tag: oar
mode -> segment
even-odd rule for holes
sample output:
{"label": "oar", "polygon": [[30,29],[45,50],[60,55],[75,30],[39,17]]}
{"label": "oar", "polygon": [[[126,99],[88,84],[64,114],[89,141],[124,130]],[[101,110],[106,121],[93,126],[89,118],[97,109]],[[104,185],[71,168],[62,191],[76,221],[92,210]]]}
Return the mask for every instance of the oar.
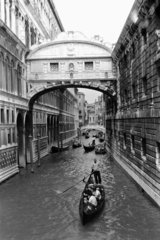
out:
{"label": "oar", "polygon": [[[79,183],[83,181],[84,179],[85,178],[82,179],[75,184],[68,188],[64,191],[61,193],[64,193],[69,190],[75,186]],[[86,176],[86,177],[90,175],[90,177],[93,173],[93,172],[89,174]]]}

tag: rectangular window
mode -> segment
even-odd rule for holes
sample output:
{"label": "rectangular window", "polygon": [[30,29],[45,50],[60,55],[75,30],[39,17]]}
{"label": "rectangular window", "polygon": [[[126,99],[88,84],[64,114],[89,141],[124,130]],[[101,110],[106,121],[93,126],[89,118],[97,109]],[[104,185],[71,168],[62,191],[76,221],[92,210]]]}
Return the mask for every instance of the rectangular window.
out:
{"label": "rectangular window", "polygon": [[146,138],[142,138],[142,156],[143,160],[146,160]]}
{"label": "rectangular window", "polygon": [[85,62],[85,70],[93,70],[93,62]]}
{"label": "rectangular window", "polygon": [[127,90],[125,89],[124,91],[125,103],[127,103],[128,96],[127,95]]}
{"label": "rectangular window", "polygon": [[136,88],[135,90],[135,84],[132,84],[132,96],[134,100],[136,96],[136,90],[135,92]]}
{"label": "rectangular window", "polygon": [[57,63],[50,63],[50,71],[53,72],[57,72],[59,69],[59,64]]}
{"label": "rectangular window", "polygon": [[157,145],[156,154],[156,167],[159,172],[160,170],[160,143],[158,142],[155,144]]}
{"label": "rectangular window", "polygon": [[9,123],[9,110],[7,110],[7,123]]}
{"label": "rectangular window", "polygon": [[10,135],[11,130],[9,128],[8,133],[8,144],[11,144],[11,133]]}
{"label": "rectangular window", "polygon": [[132,153],[135,153],[135,142],[134,135],[131,135],[131,149]]}
{"label": "rectangular window", "polygon": [[142,78],[142,84],[143,96],[146,96],[147,94],[147,80],[146,76]]}
{"label": "rectangular window", "polygon": [[160,91],[160,67],[157,67],[157,91]]}
{"label": "rectangular window", "polygon": [[4,123],[4,109],[1,109],[1,123]]}
{"label": "rectangular window", "polygon": [[15,129],[13,127],[12,132],[12,142],[15,143]]}
{"label": "rectangular window", "polygon": [[142,29],[141,31],[142,37],[142,42],[143,46],[147,44],[147,33],[146,29]]}
{"label": "rectangular window", "polygon": [[124,133],[123,140],[123,148],[126,149],[126,139],[127,141],[126,137],[126,133]]}

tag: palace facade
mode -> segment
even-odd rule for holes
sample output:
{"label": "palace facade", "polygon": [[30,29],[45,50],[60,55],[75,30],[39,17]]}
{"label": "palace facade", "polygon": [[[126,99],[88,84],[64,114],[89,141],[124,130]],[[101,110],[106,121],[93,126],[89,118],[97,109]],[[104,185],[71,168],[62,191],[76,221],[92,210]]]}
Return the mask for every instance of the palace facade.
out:
{"label": "palace facade", "polygon": [[118,41],[112,53],[113,60],[115,67],[117,70],[117,102],[115,103],[111,98],[106,96],[106,123],[108,142],[108,149],[112,156],[141,187],[159,206],[160,204],[160,0],[136,0],[119,37]]}
{"label": "palace facade", "polygon": [[[31,147],[30,142],[32,143],[33,153],[33,162],[37,161],[38,145],[37,147],[38,136],[40,139],[40,157],[45,156],[50,150],[51,144],[57,144],[60,140],[64,142],[68,141],[76,134],[76,130],[78,126],[78,117],[74,118],[78,115],[77,94],[77,89],[56,90],[45,94],[35,101],[32,116],[33,129],[31,129],[29,110],[29,93],[34,87],[34,82],[30,77],[26,59],[32,50],[43,44],[54,41],[58,34],[64,31],[64,29],[55,6],[53,0],[1,0],[0,3],[0,183],[19,171],[19,167],[25,167],[31,160],[30,149]],[[57,72],[57,65],[52,62],[50,72]],[[37,79],[37,74],[33,79]],[[36,71],[36,65],[35,68],[33,72]]]}

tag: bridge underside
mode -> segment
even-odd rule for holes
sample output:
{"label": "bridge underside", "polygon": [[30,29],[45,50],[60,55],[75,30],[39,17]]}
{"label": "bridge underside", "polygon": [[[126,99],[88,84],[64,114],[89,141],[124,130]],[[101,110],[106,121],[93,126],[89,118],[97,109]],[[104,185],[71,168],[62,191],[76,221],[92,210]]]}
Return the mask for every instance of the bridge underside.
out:
{"label": "bridge underside", "polygon": [[39,88],[35,88],[35,87],[30,91],[29,98],[30,98],[29,103],[29,108],[32,109],[34,103],[38,98],[39,97],[46,93],[51,92],[58,89],[75,88],[85,88],[93,90],[99,91],[110,96],[113,100],[116,100],[116,93],[114,89],[109,86],[105,86],[107,85],[100,83],[102,82],[96,82],[80,81],[72,80],[70,81],[59,81],[47,84],[48,85]]}

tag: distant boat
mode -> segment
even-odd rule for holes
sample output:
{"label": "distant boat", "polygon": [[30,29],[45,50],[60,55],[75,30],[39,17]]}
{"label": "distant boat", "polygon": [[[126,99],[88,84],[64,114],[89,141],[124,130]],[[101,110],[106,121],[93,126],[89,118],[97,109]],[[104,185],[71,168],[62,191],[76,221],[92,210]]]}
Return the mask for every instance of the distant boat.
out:
{"label": "distant boat", "polygon": [[79,142],[73,142],[72,147],[75,148],[81,147],[83,145]]}
{"label": "distant boat", "polygon": [[89,134],[89,132],[87,132],[86,131],[85,136],[86,139],[90,137]]}
{"label": "distant boat", "polygon": [[107,152],[105,147],[103,146],[105,145],[98,144],[100,145],[96,145],[95,149],[95,153],[98,154],[105,154]]}
{"label": "distant boat", "polygon": [[[61,149],[61,146],[59,146],[59,151],[61,151],[59,152],[64,151],[69,149],[69,145],[64,145]],[[58,152],[58,146],[52,146],[51,149],[52,154],[53,153]]]}
{"label": "distant boat", "polygon": [[89,144],[87,145],[83,145],[83,146],[85,150],[86,151],[90,151],[94,150],[95,146],[96,145]]}

